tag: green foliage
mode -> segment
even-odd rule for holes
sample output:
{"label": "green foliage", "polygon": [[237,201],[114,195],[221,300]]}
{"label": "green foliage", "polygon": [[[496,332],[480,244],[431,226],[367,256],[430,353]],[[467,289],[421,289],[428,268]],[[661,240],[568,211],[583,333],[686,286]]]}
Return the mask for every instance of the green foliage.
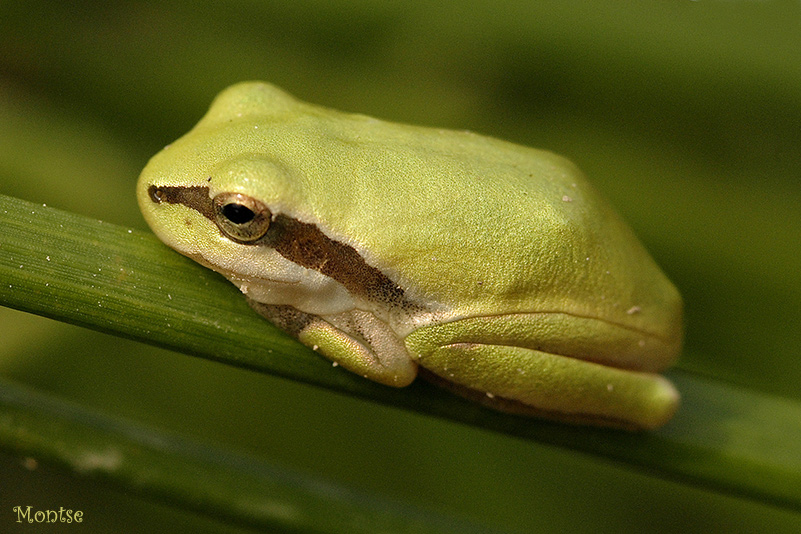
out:
{"label": "green foliage", "polygon": [[[15,504],[81,506],[89,513],[88,532],[152,530],[234,531],[223,523],[304,530],[346,531],[347,521],[300,513],[303,522],[284,522],[274,510],[246,511],[231,480],[245,464],[301,482],[268,487],[314,499],[314,485],[330,486],[341,501],[316,501],[322,513],[385,519],[386,530],[403,530],[401,516],[459,530],[449,516],[512,531],[665,531],[756,530],[797,532],[800,525],[801,261],[801,127],[801,6],[796,2],[583,2],[579,1],[435,3],[300,2],[3,3],[0,15],[0,192],[35,203],[4,197],[0,217],[0,294],[5,305],[59,319],[58,324],[2,308],[0,444],[6,454],[0,480],[1,529]],[[687,349],[672,376],[684,396],[676,421],[656,433],[636,434],[574,428],[492,414],[421,383],[403,391],[388,390],[332,367],[255,316],[230,284],[166,249],[145,232],[132,192],[137,175],[149,156],[193,126],[220,88],[245,79],[266,79],[309,101],[405,122],[472,130],[555,151],[575,161],[627,219],[683,293],[687,311]],[[70,441],[78,451],[125,451],[127,471],[91,469],[56,445]],[[221,475],[216,494],[184,475],[220,452],[209,468]],[[140,445],[144,436],[173,445],[170,454]],[[36,470],[20,474],[17,456],[41,459]],[[201,356],[194,359],[123,339],[117,335]],[[111,337],[64,325],[64,321],[115,334]],[[119,490],[171,505],[141,503]],[[51,479],[47,466],[59,466],[62,478]]]}
{"label": "green foliage", "polygon": [[[506,433],[601,455],[722,491],[731,491],[773,504],[801,510],[801,404],[679,372],[673,373],[684,395],[684,406],[675,421],[660,431],[639,434],[559,425],[499,414],[461,400],[420,383],[401,390],[383,387],[334,367],[263,322],[222,278],[166,249],[153,236],[0,195],[0,225],[6,229],[2,242],[0,302],[12,307],[234,365],[247,367],[376,401]],[[102,465],[105,476],[187,504],[211,500],[206,494],[224,497],[209,506],[244,523],[259,521],[250,510],[239,511],[235,503],[245,495],[258,503],[255,490],[244,491],[245,482],[231,461],[220,466],[221,475],[200,477],[206,485],[189,476],[182,479],[175,473],[152,482],[153,473],[162,474],[157,451],[150,457],[125,450],[138,445],[136,437],[142,433],[133,423],[98,421],[65,402],[61,411],[56,401],[42,401],[32,392],[19,392],[8,382],[5,408],[25,422],[8,425],[5,446],[29,455],[51,457],[82,472],[86,456],[96,455],[97,441],[103,442],[106,456],[135,458],[128,467],[121,458],[116,466]],[[190,444],[176,445],[172,472],[187,464],[187,473],[199,472]],[[41,421],[56,411],[56,420],[75,417],[80,427],[55,428]],[[72,443],[78,453],[52,448],[52,443]],[[230,496],[229,477],[240,477],[236,496]],[[274,498],[275,488],[262,489],[263,499]],[[18,426],[35,439],[20,440]],[[343,503],[327,502],[318,506],[341,507]],[[352,524],[342,531],[353,532]]]}

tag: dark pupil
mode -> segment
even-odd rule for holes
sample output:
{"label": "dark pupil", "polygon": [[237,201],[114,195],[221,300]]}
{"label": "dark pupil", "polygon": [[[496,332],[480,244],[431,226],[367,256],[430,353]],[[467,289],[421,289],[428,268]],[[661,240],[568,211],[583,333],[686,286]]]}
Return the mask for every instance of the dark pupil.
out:
{"label": "dark pupil", "polygon": [[230,221],[235,224],[239,224],[239,225],[247,223],[253,220],[255,216],[254,212],[241,204],[237,204],[232,203],[223,207],[223,215]]}

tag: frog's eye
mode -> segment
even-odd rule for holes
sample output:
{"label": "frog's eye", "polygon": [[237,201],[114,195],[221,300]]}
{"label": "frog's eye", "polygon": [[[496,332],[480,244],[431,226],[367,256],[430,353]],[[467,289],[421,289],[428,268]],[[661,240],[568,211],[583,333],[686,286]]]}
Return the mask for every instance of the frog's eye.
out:
{"label": "frog's eye", "polygon": [[215,221],[221,232],[226,236],[237,242],[247,243],[255,241],[262,237],[269,229],[272,214],[264,204],[256,199],[240,193],[221,193],[214,197],[213,201]]}

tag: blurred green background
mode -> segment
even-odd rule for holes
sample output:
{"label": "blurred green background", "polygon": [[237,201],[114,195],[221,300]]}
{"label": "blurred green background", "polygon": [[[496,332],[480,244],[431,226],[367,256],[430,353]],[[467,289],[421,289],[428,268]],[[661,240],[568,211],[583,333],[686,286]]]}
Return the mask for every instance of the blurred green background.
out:
{"label": "blurred green background", "polygon": [[[574,160],[626,218],[682,292],[686,301],[687,341],[680,368],[769,393],[799,400],[801,377],[801,6],[798,1],[474,1],[462,2],[295,1],[3,2],[0,6],[0,193],[146,230],[134,199],[134,183],[148,158],[194,125],[217,92],[238,80],[266,79],[307,101],[397,121],[475,131],[558,152]],[[662,479],[589,457],[351,399],[287,381],[157,349],[0,308],[0,373],[86,405],[250,453],[353,488],[515,531],[798,532],[801,515]],[[239,532],[234,528],[44,466],[29,472],[16,457],[0,456],[0,529],[8,526],[14,504],[80,508],[91,521],[69,527],[70,532]]]}

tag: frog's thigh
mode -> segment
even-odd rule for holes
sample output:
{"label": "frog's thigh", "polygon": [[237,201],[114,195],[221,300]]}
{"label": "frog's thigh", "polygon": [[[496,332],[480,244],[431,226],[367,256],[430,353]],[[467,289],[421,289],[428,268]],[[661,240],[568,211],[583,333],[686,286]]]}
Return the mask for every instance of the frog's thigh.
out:
{"label": "frog's thigh", "polygon": [[252,307],[262,315],[275,324],[324,356],[347,369],[364,377],[389,386],[402,387],[412,382],[417,374],[417,363],[413,361],[405,347],[387,325],[370,313],[358,310],[320,317],[304,313],[289,306],[268,305],[249,300]]}
{"label": "frog's thigh", "polygon": [[659,375],[618,369],[586,361],[519,347],[471,343],[454,343],[436,348],[420,357],[418,364],[439,377],[433,381],[471,398],[479,400],[501,410],[538,415],[559,420],[627,428],[655,428],[668,421],[677,407],[678,395],[671,383]]}

